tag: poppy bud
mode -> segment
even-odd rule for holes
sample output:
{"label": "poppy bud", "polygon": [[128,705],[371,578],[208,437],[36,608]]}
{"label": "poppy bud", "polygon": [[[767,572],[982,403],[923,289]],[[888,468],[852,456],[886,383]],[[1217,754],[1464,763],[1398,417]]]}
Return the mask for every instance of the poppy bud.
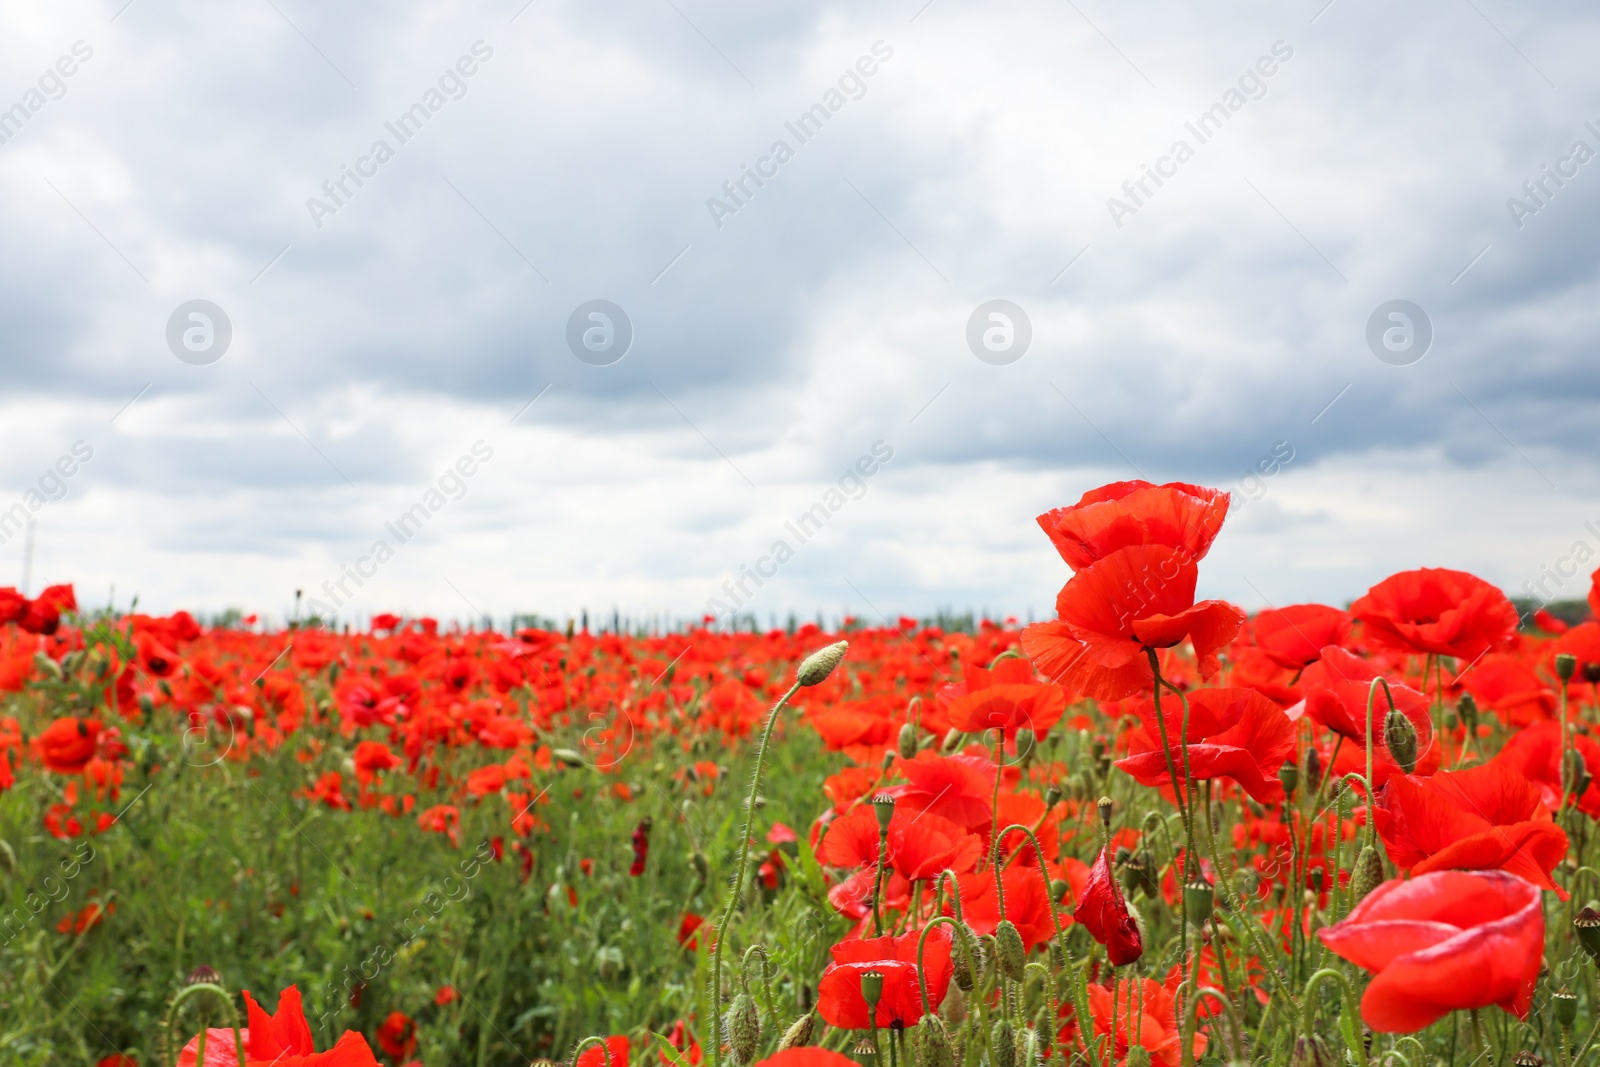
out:
{"label": "poppy bud", "polygon": [[810,1044],[815,1028],[815,1013],[807,1012],[795,1020],[784,1034],[779,1043],[777,1051],[781,1052],[793,1048],[805,1047]]}
{"label": "poppy bud", "polygon": [[1559,1025],[1566,1029],[1570,1029],[1574,1025],[1577,1014],[1578,1004],[1576,996],[1564,988],[1552,995],[1551,1000],[1554,1015]]}
{"label": "poppy bud", "polygon": [[895,809],[895,798],[888,794],[880,794],[872,800],[872,804],[881,834],[887,834]]}
{"label": "poppy bud", "polygon": [[1008,1020],[1001,1018],[995,1022],[991,1032],[989,1060],[991,1067],[1017,1067],[1015,1038],[1013,1028]]}
{"label": "poppy bud", "polygon": [[574,750],[565,748],[557,748],[552,750],[551,755],[557,762],[568,768],[579,768],[585,765],[584,757]]}
{"label": "poppy bud", "polygon": [[963,947],[952,954],[953,979],[958,988],[965,992],[970,992],[975,987],[977,975],[982,972],[984,965],[980,942],[970,928],[964,927],[959,937]]}
{"label": "poppy bud", "polygon": [[1563,652],[1555,655],[1554,660],[1555,672],[1563,683],[1570,681],[1576,672],[1577,662],[1576,657],[1570,653]]}
{"label": "poppy bud", "polygon": [[1565,779],[1572,796],[1580,796],[1586,792],[1592,780],[1582,753],[1576,749],[1570,749],[1564,756],[1566,767]]}
{"label": "poppy bud", "polygon": [[816,651],[804,659],[798,668],[797,679],[800,685],[807,687],[818,685],[827,679],[843,659],[848,648],[848,642],[841,641]]}
{"label": "poppy bud", "polygon": [[1097,808],[1099,816],[1103,825],[1109,829],[1111,821],[1113,806],[1113,802],[1111,798],[1107,796],[1102,796],[1097,803]]}
{"label": "poppy bud", "polygon": [[19,868],[17,857],[11,845],[5,839],[0,839],[0,871],[4,871],[6,875],[13,877],[17,875]]}
{"label": "poppy bud", "polygon": [[912,723],[908,722],[901,726],[898,737],[898,752],[901,757],[908,760],[914,758],[918,749],[918,731]]}
{"label": "poppy bud", "polygon": [[882,973],[874,971],[864,971],[860,977],[860,992],[870,1010],[875,1012],[876,1007],[881,998],[884,985],[884,977]]}
{"label": "poppy bud", "polygon": [[1064,899],[1070,888],[1069,884],[1065,880],[1056,879],[1051,881],[1050,890],[1051,899],[1058,904]]}
{"label": "poppy bud", "polygon": [[918,1024],[915,1031],[916,1049],[916,1067],[953,1067],[954,1061],[953,1051],[948,1034],[942,1021],[937,1014],[929,1012]]}
{"label": "poppy bud", "polygon": [[1590,958],[1600,961],[1600,913],[1590,906],[1585,906],[1574,918],[1572,924],[1580,946]]}
{"label": "poppy bud", "polygon": [[1123,1061],[1124,1067],[1150,1067],[1152,1061],[1151,1054],[1148,1049],[1141,1045],[1129,1048]]}
{"label": "poppy bud", "polygon": [[1213,886],[1202,878],[1197,878],[1184,886],[1184,905],[1189,921],[1197,926],[1204,923],[1212,914],[1215,901],[1215,891]]}
{"label": "poppy bud", "polygon": [[[760,1020],[753,1000],[748,993],[741,992],[735,996],[726,1016],[727,1039],[734,1062],[743,1065],[754,1061],[760,1038]],[[879,978],[880,990],[882,978],[880,974]]]}
{"label": "poppy bud", "polygon": [[1415,769],[1418,756],[1418,741],[1415,727],[1408,718],[1397,710],[1391,710],[1386,716],[1384,726],[1384,740],[1391,757],[1404,773],[1411,774]]}
{"label": "poppy bud", "polygon": [[1475,729],[1477,722],[1477,714],[1478,710],[1474,699],[1470,693],[1463,693],[1458,705],[1457,710],[1463,724],[1470,730]]}
{"label": "poppy bud", "polygon": [[[1352,904],[1363,899],[1384,880],[1382,861],[1373,845],[1366,845],[1357,857],[1350,881]],[[1597,916],[1597,927],[1600,927],[1600,916]]]}
{"label": "poppy bud", "polygon": [[1292,795],[1297,787],[1299,779],[1299,768],[1293,761],[1283,763],[1278,772],[1278,777],[1287,795]]}
{"label": "poppy bud", "polygon": [[54,681],[61,681],[65,678],[61,665],[42,652],[36,652],[34,658],[34,666],[36,671]]}
{"label": "poppy bud", "polygon": [[999,971],[1005,977],[1019,982],[1025,979],[1025,949],[1018,929],[1010,919],[999,921],[995,933],[995,946]]}
{"label": "poppy bud", "polygon": [[1306,784],[1308,791],[1315,792],[1321,783],[1321,776],[1320,757],[1316,748],[1308,748],[1305,758],[1305,770]]}
{"label": "poppy bud", "polygon": [[1047,789],[1045,795],[1045,800],[1047,808],[1053,808],[1063,799],[1063,793],[1061,787],[1056,784],[1052,784]]}
{"label": "poppy bud", "polygon": [[1015,746],[1019,759],[1025,763],[1031,759],[1036,742],[1035,733],[1028,727],[1022,727],[1017,730],[1015,737]]}
{"label": "poppy bud", "polygon": [[696,850],[690,854],[689,864],[700,887],[704,887],[709,878],[709,863],[703,852]]}
{"label": "poppy bud", "polygon": [[1322,1039],[1315,1035],[1307,1035],[1296,1038],[1290,1062],[1291,1067],[1335,1067],[1339,1062]]}

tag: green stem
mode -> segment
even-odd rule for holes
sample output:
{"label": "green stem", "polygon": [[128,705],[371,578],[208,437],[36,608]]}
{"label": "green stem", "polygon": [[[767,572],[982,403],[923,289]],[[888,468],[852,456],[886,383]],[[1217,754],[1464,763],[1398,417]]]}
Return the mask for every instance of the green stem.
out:
{"label": "green stem", "polygon": [[[245,1063],[245,1052],[239,1025],[238,1013],[233,1004],[230,994],[219,985],[212,983],[196,983],[186,987],[175,996],[167,1012],[166,1027],[169,1048],[174,1050],[174,1065],[181,1056],[183,1044],[178,1041],[176,1032],[179,1010],[186,1001],[200,995],[210,995],[221,1001],[228,1015],[233,1032],[238,1063]],[[208,1028],[202,1018],[197,1043],[196,1064],[205,1063],[205,1051],[208,1035]]]}
{"label": "green stem", "polygon": [[710,1005],[713,1025],[719,1028],[719,1033],[710,1043],[712,1067],[720,1067],[721,976],[724,944],[728,937],[733,913],[742,897],[755,810],[755,800],[760,788],[768,745],[780,712],[802,685],[797,680],[776,703],[767,717],[757,752],[750,793],[746,801],[746,815],[739,845],[739,852],[732,888],[714,936]]}

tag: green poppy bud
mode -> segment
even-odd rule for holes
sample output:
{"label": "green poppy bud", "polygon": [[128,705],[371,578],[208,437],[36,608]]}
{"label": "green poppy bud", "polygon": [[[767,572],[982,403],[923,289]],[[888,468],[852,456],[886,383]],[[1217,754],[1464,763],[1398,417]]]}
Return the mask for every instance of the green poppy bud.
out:
{"label": "green poppy bud", "polygon": [[805,1047],[810,1044],[814,1033],[816,1015],[810,1011],[795,1020],[781,1038],[777,1051],[781,1052],[793,1048]]}
{"label": "green poppy bud", "polygon": [[984,964],[979,939],[968,927],[963,927],[958,933],[958,940],[962,943],[955,947],[952,957],[953,979],[958,988],[964,992],[971,992],[976,984],[977,976],[982,973]]}
{"label": "green poppy bud", "polygon": [[995,1022],[990,1034],[990,1055],[989,1060],[991,1067],[1017,1067],[1016,1047],[1014,1031],[1009,1021],[1002,1018]]}
{"label": "green poppy bud", "polygon": [[1151,1067],[1152,1060],[1150,1051],[1142,1046],[1133,1046],[1127,1050],[1127,1054],[1123,1061],[1124,1067]]}
{"label": "green poppy bud", "polygon": [[916,1067],[953,1067],[955,1061],[949,1036],[944,1024],[937,1014],[929,1012],[914,1029]]}
{"label": "green poppy bud", "polygon": [[1026,954],[1020,933],[1014,923],[1007,919],[999,922],[995,932],[996,955],[1000,973],[1005,977],[1018,982],[1023,981],[1025,976]]}
{"label": "green poppy bud", "polygon": [[1404,773],[1410,774],[1415,770],[1418,756],[1418,740],[1415,727],[1407,717],[1397,710],[1391,710],[1386,716],[1384,722],[1384,740],[1391,757]]}
{"label": "green poppy bud", "polygon": [[1314,793],[1320,787],[1322,770],[1320,763],[1320,756],[1315,748],[1308,748],[1305,757],[1305,778],[1307,790]]}
{"label": "green poppy bud", "polygon": [[898,737],[898,752],[901,757],[908,760],[914,758],[918,750],[918,730],[912,723],[908,722],[901,726]]}
{"label": "green poppy bud", "polygon": [[1582,753],[1576,749],[1569,749],[1564,757],[1566,767],[1565,780],[1572,796],[1580,796],[1586,792],[1592,780]]}
{"label": "green poppy bud", "polygon": [[1385,879],[1381,857],[1372,845],[1363,847],[1356,860],[1350,881],[1352,904],[1363,899]]}
{"label": "green poppy bud", "polygon": [[1474,730],[1477,724],[1478,710],[1474,699],[1470,693],[1464,693],[1458,703],[1457,710],[1463,724],[1470,730]]}
{"label": "green poppy bud", "polygon": [[1063,901],[1070,889],[1069,885],[1065,880],[1056,879],[1051,881],[1050,890],[1051,897],[1054,902],[1059,904]]}
{"label": "green poppy bud", "polygon": [[817,651],[805,658],[798,669],[797,678],[800,685],[806,687],[815,686],[826,680],[842,661],[848,648],[848,642],[840,641]]}
{"label": "green poppy bud", "polygon": [[741,1065],[752,1063],[759,1046],[760,1034],[760,1018],[752,998],[749,994],[741,992],[733,1000],[727,1014],[726,1030],[728,1043],[734,1062]]}

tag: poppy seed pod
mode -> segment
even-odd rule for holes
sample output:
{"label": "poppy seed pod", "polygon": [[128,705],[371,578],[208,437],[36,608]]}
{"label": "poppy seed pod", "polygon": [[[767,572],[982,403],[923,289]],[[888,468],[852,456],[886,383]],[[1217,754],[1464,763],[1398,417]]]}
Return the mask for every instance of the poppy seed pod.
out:
{"label": "poppy seed pod", "polygon": [[1514,1067],[1544,1067],[1545,1061],[1542,1057],[1530,1050],[1522,1050],[1515,1054],[1511,1061]]}
{"label": "poppy seed pod", "polygon": [[1361,851],[1356,860],[1350,880],[1351,900],[1353,904],[1363,899],[1384,880],[1382,861],[1373,845],[1366,845]]}
{"label": "poppy seed pod", "polygon": [[918,750],[918,733],[916,727],[911,722],[906,722],[901,727],[898,736],[898,752],[901,757],[908,760],[914,758]]}
{"label": "poppy seed pod", "polygon": [[780,1040],[777,1051],[781,1052],[793,1048],[805,1047],[810,1044],[815,1028],[815,1013],[807,1012],[796,1019],[791,1025]]}
{"label": "poppy seed pod", "polygon": [[1107,796],[1102,796],[1097,803],[1097,808],[1100,819],[1103,825],[1108,828],[1110,827],[1113,808],[1113,802],[1111,798]]}
{"label": "poppy seed pod", "polygon": [[999,971],[1005,977],[1019,982],[1025,979],[1026,952],[1018,929],[1014,923],[1008,919],[998,922],[995,933],[995,947]]}
{"label": "poppy seed pod", "polygon": [[1189,921],[1197,926],[1204,923],[1212,915],[1215,901],[1215,891],[1213,886],[1202,878],[1197,878],[1184,885],[1184,905]]}
{"label": "poppy seed pod", "polygon": [[1592,959],[1600,961],[1600,912],[1589,906],[1585,906],[1575,917],[1572,923],[1575,935],[1583,951]]}
{"label": "poppy seed pod", "polygon": [[1286,794],[1290,795],[1294,793],[1299,781],[1299,768],[1293,761],[1283,763],[1278,772],[1278,778],[1284,789]]}
{"label": "poppy seed pod", "polygon": [[809,687],[817,685],[826,680],[836,668],[844,657],[848,648],[848,642],[841,641],[816,651],[803,660],[797,671],[797,680],[801,686]]}
{"label": "poppy seed pod", "polygon": [[185,980],[185,985],[207,984],[220,985],[222,978],[218,971],[207,965],[201,965],[189,973]]}
{"label": "poppy seed pod", "polygon": [[990,1055],[989,1060],[991,1067],[1017,1067],[1015,1039],[1013,1028],[1008,1020],[1001,1018],[995,1022],[990,1034]]}
{"label": "poppy seed pod", "polygon": [[1045,795],[1045,800],[1047,808],[1052,809],[1063,799],[1063,792],[1061,788],[1058,784],[1052,784],[1047,789]]}
{"label": "poppy seed pod", "polygon": [[880,794],[871,801],[881,834],[887,834],[895,809],[895,798],[888,794]]}
{"label": "poppy seed pod", "polygon": [[1567,989],[1563,989],[1551,995],[1551,1002],[1554,1016],[1559,1025],[1568,1030],[1574,1025],[1577,1015],[1578,1004],[1576,996]]}
{"label": "poppy seed pod", "polygon": [[1577,662],[1575,655],[1563,652],[1555,655],[1554,660],[1555,672],[1562,682],[1570,681],[1576,672]]}
{"label": "poppy seed pod", "polygon": [[953,1051],[948,1034],[942,1021],[935,1012],[925,1015],[915,1029],[916,1053],[916,1067],[953,1067],[954,1061]]}
{"label": "poppy seed pod", "polygon": [[1404,773],[1411,774],[1415,770],[1418,756],[1418,741],[1415,727],[1408,718],[1397,710],[1391,710],[1387,715],[1384,722],[1384,740],[1391,757]]}
{"label": "poppy seed pod", "polygon": [[884,986],[884,977],[882,973],[875,971],[864,971],[860,976],[860,992],[869,1009],[874,1010],[881,999]]}
{"label": "poppy seed pod", "polygon": [[727,1014],[726,1031],[731,1054],[735,1062],[742,1065],[753,1062],[760,1041],[760,1020],[752,997],[748,993],[740,992],[733,1000]]}

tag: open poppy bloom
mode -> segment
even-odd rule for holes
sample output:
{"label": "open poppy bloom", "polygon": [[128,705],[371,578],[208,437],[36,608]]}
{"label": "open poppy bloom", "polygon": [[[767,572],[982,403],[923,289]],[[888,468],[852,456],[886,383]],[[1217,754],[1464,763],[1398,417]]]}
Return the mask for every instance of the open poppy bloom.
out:
{"label": "open poppy bloom", "polygon": [[56,719],[40,735],[37,742],[41,760],[48,769],[57,773],[68,774],[79,774],[94,756],[102,725],[98,720],[65,716]]}
{"label": "open poppy bloom", "polygon": [[[908,810],[897,806],[889,826],[887,860],[894,870],[909,881],[932,879],[947,868],[959,874],[972,870],[984,852],[984,840],[954,823],[935,814]],[[880,833],[875,810],[871,804],[861,804],[830,824],[819,854],[821,862],[838,867],[876,867]]]}
{"label": "open poppy bloom", "polygon": [[63,613],[77,611],[74,587],[68,584],[47,587],[34,599],[26,603],[26,608],[16,620],[21,629],[27,632],[48,636],[56,633]]}
{"label": "open poppy bloom", "polygon": [[[818,986],[818,1012],[829,1025],[846,1029],[867,1029],[871,1024],[868,1007],[860,991],[861,976],[869,971],[883,975],[883,989],[876,1011],[876,1025],[881,1029],[897,1024],[909,1027],[920,1020],[923,1013],[916,958],[921,931],[912,930],[901,935],[841,941],[830,949],[833,960],[824,971]],[[951,955],[952,937],[948,925],[940,925],[928,936],[924,956],[929,1003],[936,1012],[942,1003],[952,974]]]}
{"label": "open poppy bloom", "polygon": [[1376,826],[1395,865],[1418,875],[1441,870],[1506,870],[1539,887],[1556,891],[1564,900],[1567,894],[1550,879],[1550,873],[1568,851],[1568,838],[1545,807],[1538,789],[1507,763],[1493,762],[1484,766],[1423,777],[1400,775],[1391,778],[1380,794],[1375,813]]}
{"label": "open poppy bloom", "polygon": [[[1187,695],[1189,706],[1187,742],[1189,767],[1196,781],[1225,777],[1234,780],[1257,801],[1264,804],[1280,802],[1284,791],[1276,776],[1279,767],[1294,754],[1294,726],[1273,701],[1250,689],[1220,688],[1193,691]],[[1135,710],[1144,727],[1130,739],[1130,755],[1115,764],[1143,785],[1181,789],[1171,779],[1152,700],[1143,700]],[[1175,697],[1163,699],[1162,710],[1174,765],[1182,775],[1185,761],[1181,744],[1184,714],[1180,700]]]}
{"label": "open poppy bloom", "polygon": [[[1183,1062],[1181,1026],[1177,1022],[1175,993],[1182,979],[1181,968],[1174,968],[1165,985],[1149,978],[1118,979],[1114,989],[1094,983],[1088,987],[1089,1007],[1095,1034],[1103,1058],[1109,1052],[1111,1062],[1122,1063],[1126,1061],[1129,1049],[1136,1044],[1149,1052],[1149,1062],[1156,1067],[1178,1067]],[[1207,1035],[1197,1032],[1193,1038],[1192,1055],[1197,1061],[1208,1045]]]}
{"label": "open poppy bloom", "polygon": [[1396,574],[1375,585],[1351,605],[1351,615],[1364,623],[1366,636],[1379,644],[1416,653],[1431,653],[1472,660],[1511,636],[1519,624],[1518,612],[1501,590],[1469,573],[1441,568],[1423,568]]}
{"label": "open poppy bloom", "polygon": [[840,1053],[818,1047],[796,1047],[781,1051],[756,1063],[753,1067],[858,1067],[857,1062]]}
{"label": "open poppy bloom", "polygon": [[963,733],[979,734],[990,729],[1001,729],[1008,740],[1014,738],[1018,729],[1026,727],[1041,736],[1060,720],[1068,700],[1068,693],[1060,685],[1036,682],[1032,666],[1025,658],[1009,657],[999,661],[990,669],[970,667],[966,670],[964,687],[948,687],[946,691],[965,689],[953,695],[946,714],[951,727]]}
{"label": "open poppy bloom", "polygon": [[[246,1052],[243,1065],[238,1061],[233,1029],[229,1028],[207,1028],[204,1064],[198,1067],[380,1067],[364,1036],[347,1030],[330,1050],[315,1052],[310,1027],[304,1015],[301,997],[297,987],[291,986],[282,991],[276,1012],[269,1016],[247,991],[243,993],[248,1015],[248,1025],[239,1031]],[[197,1035],[185,1045],[178,1058],[177,1067],[197,1067],[198,1040]]]}
{"label": "open poppy bloom", "polygon": [[1184,550],[1156,543],[1122,548],[1080,570],[1059,592],[1056,603],[1058,621],[1028,625],[1020,639],[1024,650],[1043,674],[1069,688],[1101,701],[1119,700],[1154,685],[1146,651],[1192,642],[1200,675],[1208,678],[1220,668],[1217,652],[1231,641],[1246,619],[1242,610],[1222,600],[1194,601],[1198,570],[1193,558]]}
{"label": "open poppy bloom", "polygon": [[[1369,695],[1378,670],[1373,664],[1338,647],[1324,647],[1320,659],[1305,669],[1302,678],[1307,716],[1354,744],[1343,746],[1333,769],[1340,774],[1355,770],[1364,774]],[[1418,758],[1415,770],[1426,773],[1438,768],[1440,755],[1434,743],[1429,698],[1410,687],[1391,682],[1389,688],[1396,709],[1408,719],[1416,733]],[[1371,705],[1370,714],[1374,753],[1373,784],[1376,789],[1402,770],[1388,753],[1384,723],[1389,710],[1389,699],[1380,685]]]}
{"label": "open poppy bloom", "polygon": [[1351,615],[1341,610],[1320,604],[1300,604],[1261,612],[1252,620],[1252,630],[1256,645],[1278,666],[1296,670],[1306,667],[1317,660],[1323,648],[1329,645],[1342,645],[1349,635],[1352,625]]}
{"label": "open poppy bloom", "polygon": [[1142,479],[1108,484],[1085,493],[1075,505],[1054,509],[1036,519],[1069,567],[1078,572],[1119,549],[1133,545],[1159,544],[1182,550],[1191,563],[1203,558],[1220,530],[1229,509],[1230,497],[1225,491],[1176,482],[1157,486]]}
{"label": "open poppy bloom", "polygon": [[986,758],[967,755],[941,756],[930,750],[923,750],[912,760],[901,759],[896,764],[896,771],[910,783],[887,790],[896,797],[896,811],[926,812],[940,816],[968,830],[978,830],[989,826],[993,818],[992,798],[997,770],[994,763]]}
{"label": "open poppy bloom", "polygon": [[[1491,762],[1506,764],[1531,782],[1539,791],[1545,806],[1554,812],[1561,806],[1561,727],[1557,722],[1547,721],[1527,727],[1512,736]],[[1573,783],[1568,783],[1568,803],[1592,817],[1600,818],[1600,744],[1587,735],[1574,733],[1568,739],[1569,744],[1580,753],[1591,780],[1582,795],[1573,795]]]}
{"label": "open poppy bloom", "polygon": [[1110,846],[1104,846],[1091,868],[1087,884],[1074,914],[1074,919],[1085,927],[1094,939],[1107,948],[1108,956],[1113,966],[1124,966],[1138,960],[1143,953],[1142,937],[1137,923],[1132,917],[1118,887],[1110,865]]}
{"label": "open poppy bloom", "polygon": [[1557,693],[1542,681],[1530,665],[1511,655],[1490,653],[1481,657],[1459,676],[1458,682],[1481,706],[1497,712],[1503,720],[1515,726],[1523,726],[1545,719],[1555,719],[1558,707]]}
{"label": "open poppy bloom", "polygon": [[415,1050],[417,1043],[415,1021],[402,1012],[392,1011],[377,1029],[377,1040],[384,1052],[393,1060],[404,1060]]}
{"label": "open poppy bloom", "polygon": [[[1026,950],[1051,941],[1056,934],[1050,902],[1046,895],[1045,881],[1038,868],[1017,862],[1004,867],[1001,877],[1005,892],[1005,918],[1016,926]],[[992,869],[960,881],[963,916],[968,924],[979,936],[993,934],[1002,918]],[[1061,915],[1063,929],[1073,921],[1069,915]]]}
{"label": "open poppy bloom", "polygon": [[1545,927],[1539,888],[1509,873],[1440,871],[1411,879],[1387,881],[1354,907],[1344,920],[1317,933],[1326,946],[1337,955],[1374,974],[1361,1001],[1362,1018],[1374,1032],[1409,1033],[1423,1029],[1452,1011],[1496,1005],[1526,1020],[1542,963]]}

